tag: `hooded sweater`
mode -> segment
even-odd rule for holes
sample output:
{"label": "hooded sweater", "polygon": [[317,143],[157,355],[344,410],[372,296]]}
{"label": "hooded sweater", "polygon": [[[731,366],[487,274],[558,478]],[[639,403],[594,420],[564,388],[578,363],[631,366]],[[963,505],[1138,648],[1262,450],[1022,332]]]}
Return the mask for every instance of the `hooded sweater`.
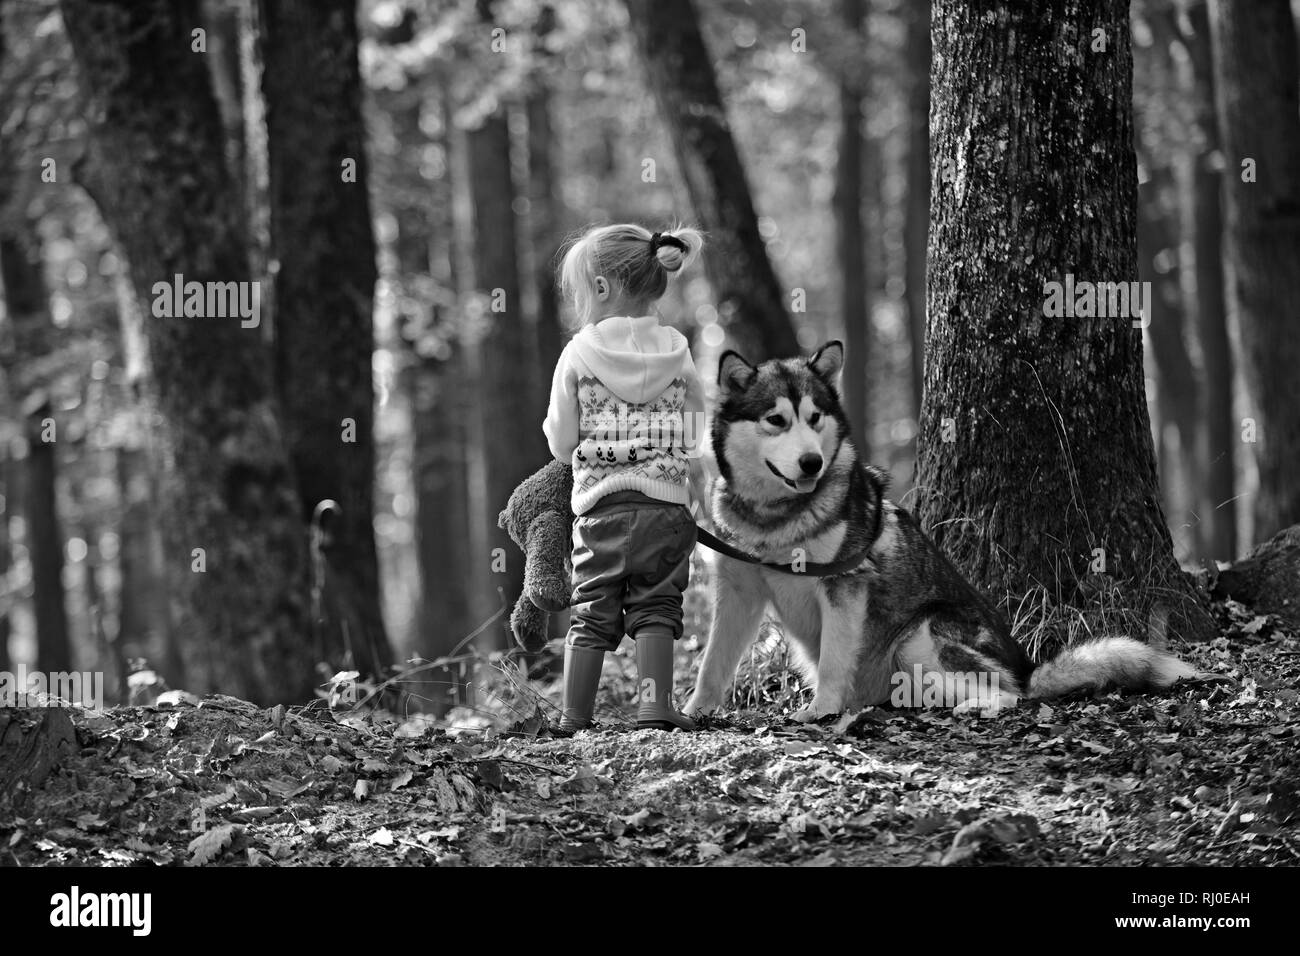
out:
{"label": "hooded sweater", "polygon": [[659,326],[656,315],[635,317],[611,317],[583,328],[566,346],[555,369],[548,411],[543,427],[551,452],[557,459],[571,462],[574,477],[571,504],[575,515],[584,514],[606,495],[621,491],[635,491],[664,502],[685,505],[689,502],[690,460],[699,455],[704,433],[704,395],[685,337],[670,327]]}

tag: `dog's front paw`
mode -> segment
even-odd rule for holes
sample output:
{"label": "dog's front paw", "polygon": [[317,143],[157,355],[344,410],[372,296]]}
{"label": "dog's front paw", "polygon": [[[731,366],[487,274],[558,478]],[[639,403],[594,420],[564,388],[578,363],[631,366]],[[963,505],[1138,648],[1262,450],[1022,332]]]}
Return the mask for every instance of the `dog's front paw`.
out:
{"label": "dog's front paw", "polygon": [[697,690],[692,696],[682,711],[687,717],[697,718],[708,714],[719,709],[720,704],[712,695],[701,692]]}
{"label": "dog's front paw", "polygon": [[810,705],[795,712],[792,716],[792,720],[799,723],[813,723],[827,717],[839,714],[843,708],[837,704],[825,701],[814,700]]}

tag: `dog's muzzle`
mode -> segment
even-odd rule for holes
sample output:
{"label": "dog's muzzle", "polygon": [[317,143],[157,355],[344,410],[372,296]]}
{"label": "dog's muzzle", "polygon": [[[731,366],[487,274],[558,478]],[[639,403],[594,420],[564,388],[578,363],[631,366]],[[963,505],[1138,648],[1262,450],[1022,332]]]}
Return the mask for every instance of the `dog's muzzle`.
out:
{"label": "dog's muzzle", "polygon": [[791,479],[786,476],[768,460],[764,459],[765,463],[770,470],[788,486],[802,494],[806,494],[815,490],[821,477],[820,472],[815,475],[804,475],[797,479]]}

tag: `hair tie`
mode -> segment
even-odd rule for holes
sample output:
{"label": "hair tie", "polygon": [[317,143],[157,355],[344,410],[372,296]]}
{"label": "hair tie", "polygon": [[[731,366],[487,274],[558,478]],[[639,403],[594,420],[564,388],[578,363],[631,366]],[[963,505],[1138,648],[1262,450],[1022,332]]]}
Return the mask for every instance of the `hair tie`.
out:
{"label": "hair tie", "polygon": [[689,248],[685,242],[676,236],[670,235],[665,235],[659,232],[654,232],[651,237],[650,242],[650,249],[652,255],[656,253],[658,249],[665,246],[677,248],[684,253],[689,252]]}

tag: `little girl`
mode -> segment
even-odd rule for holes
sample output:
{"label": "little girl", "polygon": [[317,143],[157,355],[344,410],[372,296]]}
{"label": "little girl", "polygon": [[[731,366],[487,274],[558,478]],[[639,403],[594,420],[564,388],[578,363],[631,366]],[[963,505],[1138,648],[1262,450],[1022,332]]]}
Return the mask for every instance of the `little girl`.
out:
{"label": "little girl", "polygon": [[653,234],[636,224],[591,228],[568,248],[559,272],[562,290],[572,299],[581,329],[564,350],[556,367],[544,430],[552,453],[573,466],[573,605],[565,652],[561,730],[573,731],[590,725],[605,652],[616,648],[626,633],[635,639],[640,692],[637,727],[694,730],[694,723],[673,707],[673,643],[682,633],[682,595],[687,583],[697,527],[687,506],[692,488],[702,506],[703,473],[699,458],[703,427],[703,393],[685,337],[672,328],[661,326],[651,307],[666,291],[668,278],[697,257],[703,238],[693,228]]}

